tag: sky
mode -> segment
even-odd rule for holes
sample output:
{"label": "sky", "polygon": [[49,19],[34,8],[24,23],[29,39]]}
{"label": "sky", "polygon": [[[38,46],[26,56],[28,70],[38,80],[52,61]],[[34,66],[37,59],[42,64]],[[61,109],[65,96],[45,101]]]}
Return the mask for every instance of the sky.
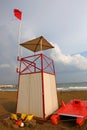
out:
{"label": "sky", "polygon": [[[47,40],[53,44],[55,48],[49,51],[49,55],[54,61],[56,76],[57,83],[74,82],[87,82],[87,0],[25,0],[10,0],[6,3],[5,4],[6,0],[0,0],[0,53],[0,84],[8,84],[17,83],[18,78],[18,74],[16,72],[17,61],[18,49],[18,36],[19,20],[13,15],[13,11],[14,9],[18,9],[22,11],[23,15],[22,20],[21,32],[20,43],[27,41],[40,36],[44,36]],[[29,55],[33,54],[25,49],[24,48],[23,53],[25,55]],[[45,50],[43,53],[45,54]]]}

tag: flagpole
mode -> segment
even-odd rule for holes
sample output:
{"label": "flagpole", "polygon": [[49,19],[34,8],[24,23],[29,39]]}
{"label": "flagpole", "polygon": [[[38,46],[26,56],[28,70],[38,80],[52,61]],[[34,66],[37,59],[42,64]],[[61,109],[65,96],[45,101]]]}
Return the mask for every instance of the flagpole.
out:
{"label": "flagpole", "polygon": [[[17,57],[17,61],[19,61],[21,57],[21,50],[20,41],[21,33],[21,29],[22,19],[21,21],[22,17],[22,12],[18,9],[14,9],[14,15],[19,21],[20,19],[18,30],[18,52],[16,53],[18,53]],[[19,62],[17,62],[17,67],[16,71],[19,72]]]}
{"label": "flagpole", "polygon": [[22,56],[22,52],[20,44],[21,31],[22,20],[21,19],[19,23],[18,34],[18,50],[17,61],[17,65],[16,72],[19,73],[19,60],[20,60]]}
{"label": "flagpole", "polygon": [[19,23],[18,36],[18,58],[21,58],[21,54],[22,56],[21,51],[20,41],[21,33],[21,29],[22,21],[21,19]]}

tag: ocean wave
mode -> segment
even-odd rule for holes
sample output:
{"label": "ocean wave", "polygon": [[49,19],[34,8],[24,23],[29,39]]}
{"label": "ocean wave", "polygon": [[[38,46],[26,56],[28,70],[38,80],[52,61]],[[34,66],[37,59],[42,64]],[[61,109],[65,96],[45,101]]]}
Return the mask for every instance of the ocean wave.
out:
{"label": "ocean wave", "polygon": [[7,91],[17,91],[17,88],[0,88],[0,91],[4,91],[2,92]]}
{"label": "ocean wave", "polygon": [[87,90],[87,87],[64,87],[66,88],[62,87],[61,88],[57,88],[58,91],[73,91],[76,90],[74,91],[78,90],[76,91],[81,90]]}

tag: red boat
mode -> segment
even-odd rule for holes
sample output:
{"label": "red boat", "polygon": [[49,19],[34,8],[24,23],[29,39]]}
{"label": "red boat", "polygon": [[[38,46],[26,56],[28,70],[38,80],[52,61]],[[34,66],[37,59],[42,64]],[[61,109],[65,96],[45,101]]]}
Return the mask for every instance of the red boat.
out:
{"label": "red boat", "polygon": [[75,100],[71,100],[69,103],[65,104],[63,100],[62,102],[62,106],[55,112],[56,113],[52,115],[51,118],[51,122],[56,125],[57,123],[58,125],[58,120],[62,119],[60,118],[61,116],[74,117],[76,118],[76,124],[80,125],[81,126],[87,118],[87,101],[83,101],[79,99],[73,99]]}

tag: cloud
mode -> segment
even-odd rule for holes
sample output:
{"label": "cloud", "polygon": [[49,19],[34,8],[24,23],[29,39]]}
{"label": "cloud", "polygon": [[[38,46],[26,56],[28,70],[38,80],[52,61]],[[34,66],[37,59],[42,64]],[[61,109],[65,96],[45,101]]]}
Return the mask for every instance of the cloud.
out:
{"label": "cloud", "polygon": [[72,66],[80,69],[81,70],[87,70],[87,58],[79,54],[74,55],[70,56],[72,55],[67,55],[63,54],[61,50],[58,45],[55,44],[55,48],[53,49],[51,53],[51,57],[53,58],[55,62],[61,63],[68,66]]}
{"label": "cloud", "polygon": [[10,68],[10,65],[8,64],[0,64],[0,68]]}

